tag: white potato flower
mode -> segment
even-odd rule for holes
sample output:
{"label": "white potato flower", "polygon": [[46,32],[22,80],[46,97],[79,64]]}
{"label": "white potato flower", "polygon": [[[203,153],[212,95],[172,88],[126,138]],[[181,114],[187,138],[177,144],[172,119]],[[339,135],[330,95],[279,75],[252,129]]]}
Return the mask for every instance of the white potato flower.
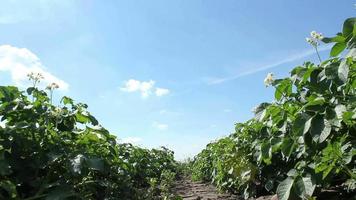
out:
{"label": "white potato flower", "polygon": [[318,45],[318,41],[313,38],[306,38],[306,40],[309,44],[313,46],[317,46]]}
{"label": "white potato flower", "polygon": [[34,72],[31,72],[27,74],[27,76],[29,79],[30,81],[34,76]]}
{"label": "white potato flower", "polygon": [[52,83],[50,84],[45,88],[48,90],[52,90],[60,88],[58,87],[60,86],[56,83]]}
{"label": "white potato flower", "polygon": [[266,87],[270,86],[274,81],[273,73],[268,73],[265,79],[264,78],[264,83]]}
{"label": "white potato flower", "polygon": [[323,35],[322,34],[315,31],[312,31],[310,34],[312,38],[316,39],[314,40],[319,40],[323,39]]}
{"label": "white potato flower", "polygon": [[39,72],[37,73],[31,72],[27,74],[27,78],[28,76],[29,80],[33,80],[37,82],[38,82],[42,79],[44,79],[44,76],[40,73]]}

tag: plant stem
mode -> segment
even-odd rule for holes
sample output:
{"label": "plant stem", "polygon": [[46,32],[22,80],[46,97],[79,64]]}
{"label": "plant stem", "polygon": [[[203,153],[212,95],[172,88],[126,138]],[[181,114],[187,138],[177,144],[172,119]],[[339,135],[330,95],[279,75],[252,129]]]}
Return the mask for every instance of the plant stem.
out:
{"label": "plant stem", "polygon": [[53,90],[51,88],[50,93],[50,102],[52,106],[53,93]]}
{"label": "plant stem", "polygon": [[[283,91],[282,93],[281,89],[280,91],[278,87],[275,87],[276,90],[281,93],[282,97],[281,99],[282,99],[286,100],[287,98],[284,93]],[[280,100],[279,99],[279,101],[280,101]]]}
{"label": "plant stem", "polygon": [[319,53],[317,46],[314,46],[319,60],[321,64],[322,61],[320,56]]}
{"label": "plant stem", "polygon": [[[32,96],[32,103],[34,103],[34,97],[33,90],[31,94]],[[33,88],[37,87],[36,86],[36,82],[33,82]]]}
{"label": "plant stem", "polygon": [[351,178],[356,179],[356,174],[353,173],[352,170],[351,170],[346,166],[344,164],[343,168],[344,168],[346,172]]}
{"label": "plant stem", "polygon": [[41,194],[43,195],[37,195],[33,197],[30,197],[23,200],[29,200],[42,199],[42,198],[48,196],[45,194]]}

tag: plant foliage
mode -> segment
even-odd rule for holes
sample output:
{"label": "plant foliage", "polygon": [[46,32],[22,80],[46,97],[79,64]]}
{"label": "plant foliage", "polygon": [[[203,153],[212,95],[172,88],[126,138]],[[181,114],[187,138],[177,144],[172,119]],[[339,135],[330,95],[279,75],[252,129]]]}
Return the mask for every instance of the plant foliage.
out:
{"label": "plant foliage", "polygon": [[[318,64],[307,62],[300,66],[295,67],[290,73],[290,77],[275,80],[271,80],[271,73],[265,82],[275,87],[275,100],[271,103],[262,103],[255,110],[255,117],[244,123],[237,123],[233,134],[210,144],[199,154],[195,158],[191,164],[192,168],[193,179],[212,181],[221,189],[244,193],[246,198],[265,193],[276,193],[280,200],[295,199],[309,199],[314,195],[318,195],[321,190],[344,185],[346,192],[353,192],[355,188],[356,172],[355,158],[356,150],[356,29],[356,18],[351,18],[344,21],[343,30],[334,37],[321,39],[326,43],[335,43],[331,50],[330,58]],[[315,40],[307,39],[315,48],[318,44]],[[323,37],[319,33],[318,38]]]}
{"label": "plant foliage", "polygon": [[0,129],[0,199],[25,199],[29,200],[40,199],[52,200],[69,199],[160,199],[160,187],[156,195],[150,195],[151,180],[155,179],[157,185],[164,184],[164,192],[167,193],[169,180],[175,175],[176,165],[173,156],[173,152],[165,148],[148,150],[128,144],[120,144],[116,142],[116,137],[110,134],[106,129],[99,125],[98,121],[87,110],[87,104],[75,103],[70,97],[63,97],[60,106],[53,106],[51,98],[54,87],[50,88],[50,95],[36,87],[40,79],[35,79],[34,84],[24,92],[13,86],[0,86],[0,118],[2,122]]}

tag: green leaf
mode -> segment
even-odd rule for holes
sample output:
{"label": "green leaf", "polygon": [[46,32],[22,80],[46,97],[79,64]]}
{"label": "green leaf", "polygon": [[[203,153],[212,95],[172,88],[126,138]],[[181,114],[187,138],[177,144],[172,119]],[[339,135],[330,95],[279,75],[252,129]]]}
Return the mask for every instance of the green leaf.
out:
{"label": "green leaf", "polygon": [[281,145],[282,145],[282,138],[278,137],[277,138],[275,137],[271,139],[272,153],[273,153],[279,150]]}
{"label": "green leaf", "polygon": [[26,90],[28,95],[31,95],[33,92],[34,91],[37,89],[33,87],[29,87],[30,88],[26,88],[28,89]]}
{"label": "green leaf", "polygon": [[75,104],[74,103],[73,99],[72,99],[68,97],[64,96],[61,101],[61,103],[62,101],[64,105],[70,104],[71,105]]}
{"label": "green leaf", "polygon": [[349,66],[347,65],[346,60],[343,60],[340,64],[339,68],[338,69],[338,75],[340,79],[341,80],[345,83],[347,82],[349,70]]}
{"label": "green leaf", "polygon": [[351,111],[347,111],[345,112],[344,112],[342,116],[342,120],[346,123],[350,125],[354,125],[354,121],[356,118],[356,113]]}
{"label": "green leaf", "polygon": [[311,178],[309,177],[304,177],[298,176],[295,180],[295,182],[294,187],[297,194],[301,199],[307,199],[312,196],[313,193],[315,188],[315,184],[313,184]]}
{"label": "green leaf", "polygon": [[307,195],[311,197],[313,195],[316,185],[312,179],[311,177],[304,177],[302,178],[305,186],[306,190],[305,190]]}
{"label": "green leaf", "polygon": [[332,43],[333,42],[332,39],[334,38],[327,37],[323,37],[321,41],[325,43]]}
{"label": "green leaf", "polygon": [[75,116],[77,121],[80,123],[88,123],[90,120],[88,116],[86,116],[79,112],[77,112]]}
{"label": "green leaf", "polygon": [[274,187],[274,181],[271,179],[270,179],[266,182],[265,187],[265,189],[268,191],[272,191],[272,190]]}
{"label": "green leaf", "polygon": [[11,174],[12,172],[11,168],[8,162],[5,160],[0,159],[0,175],[6,176],[7,175]]}
{"label": "green leaf", "polygon": [[262,143],[261,148],[262,157],[263,161],[267,164],[271,164],[271,158],[272,154],[271,156],[272,152],[271,145],[268,141],[266,141]]}
{"label": "green leaf", "polygon": [[75,194],[70,187],[66,185],[62,185],[57,187],[50,192],[48,194],[45,199],[48,200],[65,200],[69,198],[75,196]]}
{"label": "green leaf", "polygon": [[332,38],[332,42],[342,43],[345,42],[345,37],[341,36],[342,35],[338,35]]}
{"label": "green leaf", "polygon": [[276,88],[275,94],[275,98],[276,100],[280,100],[283,94],[284,93],[280,90],[279,86],[277,90]]}
{"label": "green leaf", "polygon": [[283,141],[282,145],[281,146],[282,153],[287,157],[287,160],[291,155],[294,150],[295,150],[296,146],[296,144],[294,140],[290,138],[285,138]]}
{"label": "green leaf", "polygon": [[342,119],[343,113],[347,111],[346,108],[346,107],[347,106],[343,105],[340,104],[335,107],[335,112],[338,119]]}
{"label": "green leaf", "polygon": [[310,67],[310,69],[309,67],[305,73],[302,78],[303,78],[303,82],[306,82],[310,77],[312,73],[315,69],[314,67]]}
{"label": "green leaf", "polygon": [[102,159],[98,158],[89,158],[91,159],[87,159],[86,161],[89,168],[99,171],[104,172],[104,163]]}
{"label": "green leaf", "polygon": [[325,179],[331,171],[335,170],[333,169],[337,170],[338,168],[336,165],[343,157],[341,150],[341,147],[340,142],[336,142],[334,143],[328,143],[328,145],[322,151],[322,157],[321,162],[319,162],[315,169],[315,172],[318,173],[322,172],[322,179]]}
{"label": "green leaf", "polygon": [[288,177],[278,185],[277,192],[276,191],[279,200],[288,200],[288,199],[290,195],[291,189],[293,185],[294,181],[294,179],[290,177]]}
{"label": "green leaf", "polygon": [[[4,181],[0,181],[0,188],[4,189],[8,194],[8,196],[12,198],[16,198],[17,196],[16,186],[10,181],[6,180]],[[1,198],[1,194],[0,192],[0,196]]]}
{"label": "green leaf", "polygon": [[342,32],[344,37],[348,37],[349,36],[353,33],[354,29],[354,26],[356,22],[356,18],[349,18],[347,19],[346,19],[343,25],[343,32]]}
{"label": "green leaf", "polygon": [[298,176],[298,171],[296,169],[292,169],[288,171],[287,176],[292,177],[294,177]]}
{"label": "green leaf", "polygon": [[266,110],[264,110],[256,114],[255,118],[259,121],[263,121],[263,120],[266,115]]}
{"label": "green leaf", "polygon": [[330,56],[333,57],[335,57],[339,55],[346,47],[346,43],[336,43],[332,48],[330,52]]}
{"label": "green leaf", "polygon": [[276,88],[275,95],[276,100],[279,100],[283,97],[281,96],[289,97],[292,92],[292,84],[290,79],[285,79],[281,81]]}
{"label": "green leaf", "polygon": [[327,121],[329,120],[324,119],[324,128],[321,133],[319,139],[319,143],[321,143],[325,141],[330,134],[331,132],[331,124]]}
{"label": "green leaf", "polygon": [[317,105],[321,105],[325,103],[325,98],[323,97],[318,97],[314,98],[308,99],[308,102],[305,106],[305,107]]}
{"label": "green leaf", "polygon": [[345,42],[345,37],[341,36],[343,35],[338,35],[336,36],[331,38],[327,37],[325,37],[321,40],[325,43],[329,43],[334,42],[341,43]]}
{"label": "green leaf", "polygon": [[20,96],[20,93],[18,89],[16,88],[18,87],[10,86],[0,86],[0,101],[9,102]]}
{"label": "green leaf", "polygon": [[313,140],[313,141],[321,143],[321,142],[325,141],[331,132],[331,126],[329,122],[322,116],[320,115],[318,115],[314,117],[311,123],[311,133]]}
{"label": "green leaf", "polygon": [[92,125],[97,126],[99,123],[95,117],[91,115],[87,116],[89,117],[90,121],[92,124]]}
{"label": "green leaf", "polygon": [[266,108],[271,104],[267,103],[262,103],[258,106],[257,106],[254,112],[255,112],[255,119],[259,120],[259,121],[263,120],[263,119],[266,114]]}
{"label": "green leaf", "polygon": [[325,179],[328,175],[334,168],[335,167],[335,163],[334,162],[330,164],[325,166],[325,169],[321,172],[323,172],[322,179]]}
{"label": "green leaf", "polygon": [[[326,78],[329,80],[325,80],[322,82],[325,82],[325,87],[327,87],[327,89],[333,89],[331,88],[330,88],[332,83],[333,83],[337,85],[341,85],[345,83],[341,81],[339,77],[338,72],[340,65],[338,62],[333,62],[325,66],[325,74]],[[321,83],[318,83],[319,87],[323,87]],[[327,81],[330,80],[332,80],[332,82],[331,81]]]}
{"label": "green leaf", "polygon": [[302,113],[298,115],[293,124],[292,129],[292,130],[294,134],[299,136],[303,135],[309,131],[311,122],[311,116],[305,113]]}

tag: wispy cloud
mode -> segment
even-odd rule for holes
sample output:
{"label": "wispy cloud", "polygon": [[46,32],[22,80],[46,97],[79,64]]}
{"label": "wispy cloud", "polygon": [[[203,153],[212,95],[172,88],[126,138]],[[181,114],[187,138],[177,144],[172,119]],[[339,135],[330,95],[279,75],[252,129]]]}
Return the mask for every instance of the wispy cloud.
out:
{"label": "wispy cloud", "polygon": [[211,123],[210,128],[216,128],[218,126],[216,124],[212,124]]}
{"label": "wispy cloud", "polygon": [[150,96],[152,94],[154,94],[159,97],[169,94],[170,91],[168,89],[162,88],[155,88],[155,81],[151,80],[147,81],[141,81],[133,79],[131,79],[126,81],[125,81],[124,85],[121,89],[121,91],[128,92],[140,92],[142,98],[146,98]]}
{"label": "wispy cloud", "polygon": [[20,48],[14,47],[10,45],[0,45],[0,71],[10,72],[11,77],[12,81],[15,85],[22,87],[28,86],[29,82],[27,76],[31,72],[40,73],[44,76],[44,80],[40,81],[42,85],[47,85],[54,82],[58,84],[60,90],[68,90],[69,84],[54,75],[48,71],[37,56],[29,50],[25,48]]}
{"label": "wispy cloud", "polygon": [[163,109],[158,112],[161,114],[167,114],[169,112],[167,110]]}
{"label": "wispy cloud", "polygon": [[167,130],[169,126],[166,124],[161,123],[157,122],[153,122],[152,126],[157,129],[161,131]]}
{"label": "wispy cloud", "polygon": [[168,94],[171,92],[167,89],[163,88],[156,88],[155,92],[156,96],[163,96]]}
{"label": "wispy cloud", "polygon": [[[253,66],[252,65],[250,70],[247,70],[234,75],[221,78],[216,78],[208,81],[208,85],[212,85],[219,84],[237,79],[238,78],[257,73],[258,72],[262,71],[279,66],[283,64],[284,64],[299,60],[312,55],[315,54],[315,50],[311,49],[309,50],[305,50],[299,53],[290,55],[285,58],[271,63],[267,63],[263,65]],[[331,46],[327,45],[319,47],[319,52],[325,51],[331,49]]]}
{"label": "wispy cloud", "polygon": [[173,115],[178,116],[183,115],[183,113],[175,111],[168,110],[164,109],[163,109],[159,111],[159,114],[164,115]]}

